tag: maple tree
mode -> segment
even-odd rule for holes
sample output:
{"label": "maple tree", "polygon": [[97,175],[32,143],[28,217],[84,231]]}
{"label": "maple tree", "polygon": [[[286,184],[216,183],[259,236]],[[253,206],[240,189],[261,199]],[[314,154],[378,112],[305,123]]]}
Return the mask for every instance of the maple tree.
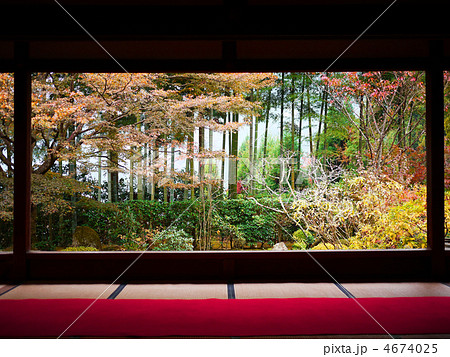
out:
{"label": "maple tree", "polygon": [[[177,133],[185,133],[198,127],[207,126],[219,130],[234,130],[240,125],[222,124],[216,118],[208,118],[207,113],[211,108],[216,112],[233,111],[244,115],[246,120],[258,107],[244,98],[244,92],[263,86],[272,79],[266,74],[184,74],[180,75],[160,74],[74,74],[40,73],[33,75],[32,122],[33,173],[44,174],[59,160],[69,161],[76,158],[78,165],[92,165],[89,159],[104,151],[113,150],[125,155],[133,154],[133,148],[140,147],[146,142],[154,146],[157,139],[163,134],[176,136]],[[12,101],[13,77],[9,74],[2,74],[0,78],[2,91],[0,99],[2,124],[1,129],[2,147],[6,147],[9,156],[1,153],[2,169],[3,174],[12,173],[13,163],[10,159],[13,152],[13,105]]]}
{"label": "maple tree", "polygon": [[[51,197],[73,196],[91,190],[86,186],[75,182],[79,174],[88,175],[96,170],[107,169],[109,177],[108,201],[118,201],[119,173],[132,169],[131,180],[137,174],[142,185],[142,177],[150,177],[155,186],[160,181],[166,201],[166,187],[194,189],[204,184],[204,177],[194,178],[193,159],[200,160],[206,157],[222,157],[225,153],[205,149],[201,141],[197,146],[193,141],[194,130],[236,131],[242,123],[226,123],[220,120],[226,112],[242,115],[244,124],[258,111],[258,103],[249,101],[246,96],[250,91],[267,86],[274,80],[272,75],[263,73],[193,74],[124,74],[80,73],[68,74],[51,72],[33,74],[32,89],[32,130],[33,174],[39,184],[33,184],[33,208],[39,205],[63,208],[68,200],[52,200]],[[12,218],[12,185],[5,182],[13,176],[13,75],[3,73],[0,78],[1,84],[0,106],[2,122],[0,126],[1,144],[0,160],[1,178],[4,182],[2,192],[6,200],[2,207],[2,218]],[[190,182],[176,181],[177,176],[186,179],[186,175],[167,168],[168,147],[175,148],[191,162]],[[64,173],[63,163],[68,163],[68,176]],[[148,153],[152,154],[153,161],[145,160]],[[42,178],[48,178],[47,183],[42,182]]]}
{"label": "maple tree", "polygon": [[[397,155],[403,156],[410,147],[424,146],[425,98],[424,73],[420,72],[405,71],[403,72],[349,72],[322,76],[323,83],[328,86],[330,94],[330,101],[348,120],[348,129],[352,140],[358,140],[358,160],[365,161],[367,165],[375,170],[381,170],[395,160],[398,165],[400,160],[404,160]],[[355,106],[359,106],[359,113],[355,114]],[[398,148],[396,158],[391,154]]]}

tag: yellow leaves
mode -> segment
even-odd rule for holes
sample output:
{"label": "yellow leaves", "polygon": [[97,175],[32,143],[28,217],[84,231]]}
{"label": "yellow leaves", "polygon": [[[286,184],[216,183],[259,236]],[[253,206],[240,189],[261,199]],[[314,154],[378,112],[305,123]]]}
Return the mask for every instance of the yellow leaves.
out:
{"label": "yellow leaves", "polygon": [[[293,205],[295,219],[301,224],[325,242],[335,242],[349,238],[349,248],[354,249],[401,248],[418,248],[426,246],[426,193],[423,186],[408,187],[382,176],[377,176],[372,173],[366,173],[357,177],[344,177],[339,185],[318,186],[302,191],[301,196]],[[450,230],[450,204],[446,212],[448,232]],[[450,192],[448,196],[450,202]]]}
{"label": "yellow leaves", "polygon": [[[401,203],[392,203],[387,210],[382,212],[378,211],[379,215],[377,219],[371,224],[364,225],[351,240],[352,244],[366,249],[381,248],[422,248],[426,247],[426,225],[425,202],[424,197],[412,200]],[[392,189],[397,189],[396,185],[392,185]]]}

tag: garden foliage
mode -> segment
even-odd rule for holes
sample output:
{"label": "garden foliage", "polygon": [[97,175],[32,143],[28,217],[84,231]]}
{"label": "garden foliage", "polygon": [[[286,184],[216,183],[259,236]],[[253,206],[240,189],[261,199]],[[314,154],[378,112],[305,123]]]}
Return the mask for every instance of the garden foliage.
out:
{"label": "garden foliage", "polygon": [[[191,250],[195,248],[199,238],[202,215],[202,204],[197,201],[176,201],[172,203],[138,200],[115,203],[103,203],[92,199],[82,198],[77,203],[73,210],[57,212],[43,210],[37,215],[35,248],[46,250],[53,250],[71,245],[72,229],[71,225],[73,214],[76,214],[79,225],[89,226],[99,234],[104,249],[109,250],[185,250]],[[215,240],[232,242],[232,246],[236,248],[242,248],[245,243],[251,243],[262,242],[271,245],[280,240],[289,240],[293,231],[295,231],[295,225],[288,221],[284,222],[276,213],[262,208],[252,201],[241,199],[212,201],[213,215],[211,227],[212,235]],[[286,233],[277,226],[276,220],[285,225]]]}
{"label": "garden foliage", "polygon": [[[412,248],[426,248],[426,189],[423,184],[407,185],[401,184],[389,177],[368,171],[355,174],[346,174],[339,183],[333,184],[326,182],[314,186],[302,192],[299,199],[294,203],[294,216],[302,228],[301,233],[296,232],[294,236],[298,248],[303,249],[313,247],[313,249],[389,249]],[[450,219],[450,210],[446,204],[446,216]],[[316,237],[314,243],[310,243],[310,236]],[[447,220],[446,231],[450,227]],[[446,200],[450,199],[448,194]]]}

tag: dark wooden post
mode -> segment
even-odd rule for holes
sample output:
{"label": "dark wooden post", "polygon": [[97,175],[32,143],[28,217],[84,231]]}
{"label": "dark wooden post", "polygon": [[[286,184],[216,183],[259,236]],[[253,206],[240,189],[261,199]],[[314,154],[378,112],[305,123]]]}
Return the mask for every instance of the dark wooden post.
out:
{"label": "dark wooden post", "polygon": [[17,42],[14,49],[15,53],[14,94],[14,227],[13,248],[14,260],[12,279],[19,281],[24,280],[27,276],[27,268],[26,253],[30,250],[31,234],[31,74],[27,68],[28,50],[28,43],[21,42]]}
{"label": "dark wooden post", "polygon": [[433,280],[439,280],[444,277],[445,269],[445,261],[444,224],[445,220],[444,213],[444,98],[442,56],[442,42],[433,40],[430,44],[430,61],[426,73],[426,132],[427,186],[427,225],[428,249],[431,249],[431,272]]}

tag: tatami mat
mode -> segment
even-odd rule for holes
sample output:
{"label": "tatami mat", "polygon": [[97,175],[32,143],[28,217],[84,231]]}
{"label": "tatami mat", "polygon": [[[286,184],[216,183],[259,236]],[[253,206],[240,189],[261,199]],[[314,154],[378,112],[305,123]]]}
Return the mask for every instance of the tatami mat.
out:
{"label": "tatami mat", "polygon": [[260,284],[235,284],[236,299],[247,299],[270,298],[292,298],[315,297],[329,297],[346,298],[346,295],[339,290],[334,284],[330,283],[286,283],[272,284],[268,283]]}
{"label": "tatami mat", "polygon": [[227,285],[223,284],[150,284],[152,285],[144,284],[128,284],[116,298],[117,299],[212,299],[210,298],[224,299],[228,299],[227,289]]}
{"label": "tatami mat", "polygon": [[12,287],[4,284],[0,284],[0,295],[7,291]]}
{"label": "tatami mat", "polygon": [[[118,288],[117,284],[110,287],[106,284],[24,284],[19,286],[0,284],[0,299],[33,299],[96,298],[103,293],[102,298],[107,298]],[[119,299],[209,299],[213,298],[224,299],[228,298],[227,284],[128,284],[122,291],[118,290],[119,294],[114,298]],[[244,284],[234,284],[234,294],[237,299],[250,299],[271,298],[334,297],[343,298],[347,296],[333,283],[263,283],[246,283]],[[412,297],[435,296],[450,296],[450,287],[440,283],[349,283],[341,285],[357,298],[372,297]]]}
{"label": "tatami mat", "polygon": [[437,296],[450,296],[450,287],[440,283],[362,283],[349,283],[347,284],[342,284],[347,290],[357,298],[374,297],[414,297]]}
{"label": "tatami mat", "polygon": [[19,286],[0,296],[0,299],[60,299],[79,298],[94,299],[98,297],[104,291],[106,292],[100,298],[105,299],[114,292],[118,285],[114,285],[109,288],[109,284],[25,284]]}

